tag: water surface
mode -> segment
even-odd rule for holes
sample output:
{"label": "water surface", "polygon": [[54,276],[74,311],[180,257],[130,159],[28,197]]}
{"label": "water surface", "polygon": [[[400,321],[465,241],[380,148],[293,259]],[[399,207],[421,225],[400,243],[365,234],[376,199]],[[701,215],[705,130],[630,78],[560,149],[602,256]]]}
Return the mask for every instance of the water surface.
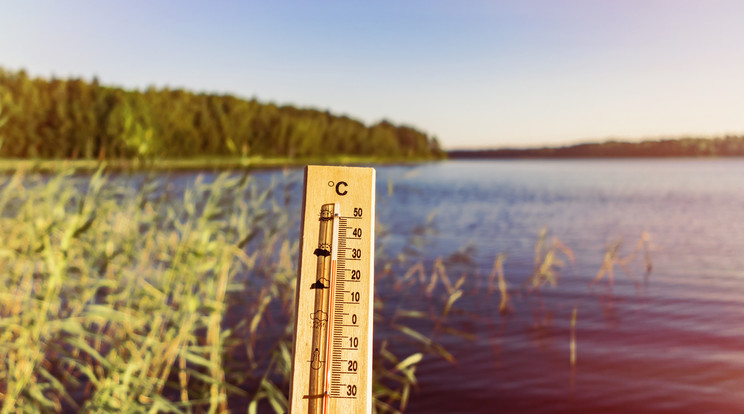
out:
{"label": "water surface", "polygon": [[[469,339],[440,333],[436,336],[455,357],[454,363],[428,355],[416,372],[419,381],[407,412],[419,413],[496,412],[553,413],[594,412],[638,413],[647,412],[731,413],[744,411],[744,159],[720,160],[584,160],[454,161],[407,166],[377,166],[377,294],[385,304],[375,321],[375,341],[378,347],[385,338],[397,343],[401,358],[417,349],[389,324],[396,308],[440,311],[442,302],[435,302],[422,290],[394,288],[409,268],[421,262],[429,276],[438,258],[442,260],[452,281],[465,274],[464,293],[446,323],[468,335]],[[556,286],[531,291],[525,283],[534,271],[535,245],[542,227],[572,250],[575,264],[566,257]],[[651,235],[653,268],[649,276],[641,256],[628,265],[628,275],[617,268],[612,289],[605,279],[593,287],[589,285],[602,264],[607,247],[621,239],[620,255],[629,254],[644,231]],[[275,187],[273,201],[299,220],[302,195],[302,170],[292,169],[251,173],[259,188]],[[498,293],[487,294],[493,262],[500,253],[505,254],[504,273],[511,299],[512,313],[500,314]],[[175,203],[182,199],[183,191],[194,183],[198,173],[187,172],[155,177],[167,181]],[[577,312],[576,326],[577,362],[573,368],[569,362],[570,324],[573,309]],[[121,175],[112,179],[136,187],[145,182],[145,175]],[[405,324],[426,334],[431,332],[432,321],[404,320]],[[199,179],[209,183],[216,174],[206,173]],[[445,289],[439,280],[433,297]],[[291,235],[299,233],[298,220]],[[277,323],[277,336],[284,329]]]}
{"label": "water surface", "polygon": [[[393,248],[402,247],[431,212],[435,213],[421,253],[426,264],[461,249],[469,260],[450,261],[478,290],[470,291],[458,305],[470,313],[453,316],[450,322],[476,335],[476,340],[445,339],[458,361],[453,365],[441,359],[426,359],[419,370],[420,388],[414,395],[409,412],[518,412],[541,413],[572,412],[740,412],[744,407],[744,160],[738,159],[708,160],[453,161],[414,167],[378,167],[378,218],[389,232],[387,243]],[[576,262],[563,268],[557,286],[530,293],[523,284],[533,272],[534,246],[543,225],[573,251]],[[653,268],[649,278],[644,278],[645,263],[638,259],[630,265],[628,276],[617,268],[612,289],[605,283],[588,287],[601,265],[607,246],[622,237],[621,254],[629,254],[644,230],[651,235]],[[513,300],[514,313],[500,316],[497,296],[483,293],[496,254],[506,252],[505,275]],[[572,309],[577,308],[577,364],[572,370],[569,361],[570,323]]]}

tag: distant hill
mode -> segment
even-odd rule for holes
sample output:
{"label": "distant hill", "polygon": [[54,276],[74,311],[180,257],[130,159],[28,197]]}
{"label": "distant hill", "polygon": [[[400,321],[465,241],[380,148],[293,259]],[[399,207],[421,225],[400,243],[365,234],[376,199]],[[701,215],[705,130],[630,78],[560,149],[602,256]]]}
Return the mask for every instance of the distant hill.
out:
{"label": "distant hill", "polygon": [[0,69],[0,158],[73,159],[103,159],[225,157],[259,156],[288,158],[319,157],[346,155],[398,159],[431,159],[445,156],[436,139],[414,128],[384,121],[368,126],[357,120],[323,111],[264,103],[225,95],[196,93],[181,89],[151,88],[141,91],[100,85],[97,80],[31,78],[23,71],[13,72]]}
{"label": "distant hill", "polygon": [[651,140],[636,143],[612,141],[603,143],[590,143],[551,148],[521,149],[463,150],[455,150],[446,152],[450,159],[479,159],[498,158],[503,159],[526,158],[621,158],[666,157],[739,157],[744,156],[744,136],[727,136],[719,138],[690,138]]}

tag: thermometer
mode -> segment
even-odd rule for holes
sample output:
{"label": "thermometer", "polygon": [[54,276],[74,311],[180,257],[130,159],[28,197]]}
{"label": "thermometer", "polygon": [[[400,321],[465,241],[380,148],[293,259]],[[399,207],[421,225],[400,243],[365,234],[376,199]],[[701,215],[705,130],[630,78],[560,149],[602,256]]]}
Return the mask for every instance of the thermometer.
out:
{"label": "thermometer", "polygon": [[292,376],[290,386],[290,414],[372,413],[372,355],[375,195],[375,170],[371,168],[319,166],[307,166],[305,172],[302,223],[297,287]]}

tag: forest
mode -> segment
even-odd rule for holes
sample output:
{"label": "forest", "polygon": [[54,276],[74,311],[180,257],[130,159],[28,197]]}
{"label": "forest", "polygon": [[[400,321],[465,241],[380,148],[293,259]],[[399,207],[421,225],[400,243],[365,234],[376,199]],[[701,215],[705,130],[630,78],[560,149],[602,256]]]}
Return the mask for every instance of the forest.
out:
{"label": "forest", "polygon": [[177,159],[195,157],[237,157],[318,158],[339,155],[376,157],[388,159],[431,159],[445,156],[437,140],[410,126],[396,125],[384,120],[370,126],[351,118],[313,109],[305,109],[243,99],[234,96],[191,92],[187,90],[149,87],[143,91],[100,85],[98,80],[32,78],[24,71],[10,71],[0,68],[0,157],[30,159]]}
{"label": "forest", "polygon": [[589,143],[553,148],[517,149],[467,150],[448,151],[448,157],[453,159],[514,158],[628,158],[651,157],[739,157],[744,156],[744,136],[726,136],[717,138],[685,138],[641,141],[636,143],[612,141],[601,143]]}

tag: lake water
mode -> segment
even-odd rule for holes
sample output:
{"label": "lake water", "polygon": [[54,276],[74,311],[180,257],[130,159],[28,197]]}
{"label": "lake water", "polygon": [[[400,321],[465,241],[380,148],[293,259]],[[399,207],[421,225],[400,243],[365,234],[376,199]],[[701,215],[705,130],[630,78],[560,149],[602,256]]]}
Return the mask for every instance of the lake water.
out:
{"label": "lake water", "polygon": [[[430,267],[437,257],[444,257],[451,279],[467,273],[466,295],[456,303],[461,312],[450,316],[448,324],[476,336],[474,341],[443,335],[444,344],[456,357],[455,365],[440,358],[426,358],[417,372],[420,382],[408,412],[426,413],[445,412],[517,412],[540,413],[577,412],[654,412],[727,413],[744,411],[744,160],[740,159],[704,160],[453,161],[410,167],[378,167],[377,218],[385,230],[380,249],[393,254],[411,244],[411,234],[424,234],[418,247],[406,250]],[[575,264],[566,259],[556,287],[546,286],[532,293],[524,283],[533,272],[537,235],[543,226],[574,252]],[[605,279],[593,287],[588,286],[602,265],[607,246],[622,237],[621,257],[631,252],[644,231],[651,235],[653,271],[644,279],[645,264],[640,256],[628,266],[628,275],[616,267],[612,289]],[[498,294],[485,294],[496,254],[505,252],[504,274],[512,299],[513,313],[500,315]],[[570,366],[570,321],[576,308],[576,365]],[[394,296],[391,283],[383,280],[377,287],[379,295]],[[393,268],[399,278],[403,265]]]}
{"label": "lake water", "polygon": [[[419,385],[413,392],[407,413],[573,413],[580,412],[651,413],[744,413],[744,159],[694,160],[584,160],[452,161],[406,166],[377,166],[377,268],[376,293],[386,305],[375,317],[375,345],[387,339],[399,345],[394,350],[400,358],[418,350],[393,325],[400,322],[428,335],[432,332],[432,319],[394,319],[395,309],[415,309],[438,314],[443,305],[444,286],[439,278],[430,298],[424,290],[428,283],[395,288],[409,268],[421,262],[428,276],[440,258],[452,282],[464,274],[463,293],[443,325],[461,331],[469,338],[438,332],[435,336],[455,358],[454,364],[436,356],[427,356],[416,370]],[[533,273],[538,234],[543,227],[572,251],[575,262],[559,253],[566,263],[560,269],[557,285],[531,290],[526,282]],[[642,253],[627,265],[627,274],[617,267],[611,289],[606,278],[590,288],[609,246],[621,238],[620,257],[630,254],[644,231],[650,236],[652,269],[648,276]],[[302,170],[255,172],[258,185],[278,184],[283,190],[275,193],[292,217],[300,218]],[[499,292],[488,294],[489,276],[498,254],[505,253],[504,275],[511,298],[511,313],[499,313]],[[198,173],[189,172],[167,175],[170,188],[176,193],[193,183]],[[571,319],[576,309],[576,365],[570,365]],[[121,175],[127,185],[140,185],[143,177]],[[206,172],[204,182],[216,176]]]}

